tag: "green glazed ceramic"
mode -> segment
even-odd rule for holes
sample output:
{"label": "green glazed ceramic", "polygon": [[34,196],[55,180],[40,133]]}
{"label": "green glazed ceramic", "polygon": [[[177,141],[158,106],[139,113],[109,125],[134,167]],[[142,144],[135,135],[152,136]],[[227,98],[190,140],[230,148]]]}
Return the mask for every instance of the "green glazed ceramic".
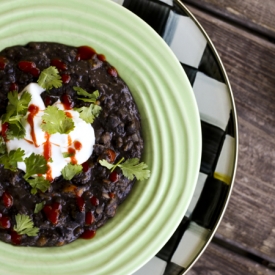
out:
{"label": "green glazed ceramic", "polygon": [[154,31],[140,19],[124,8],[108,0],[38,0],[1,0],[0,5],[0,48],[36,41],[51,41],[75,46],[88,45],[94,48],[97,52],[105,55],[107,60],[116,68],[121,76],[129,86],[136,101],[141,115],[145,149],[143,161],[147,163],[151,171],[151,179],[137,183],[129,197],[119,208],[116,216],[98,231],[96,237],[91,240],[78,240],[64,247],[40,248],[17,247],[0,242],[0,274],[40,275],[59,274],[119,275],[130,274],[137,270],[159,251],[173,233],[183,217],[193,194],[199,170],[201,151],[201,136],[199,115],[192,89],[182,68],[170,49]]}

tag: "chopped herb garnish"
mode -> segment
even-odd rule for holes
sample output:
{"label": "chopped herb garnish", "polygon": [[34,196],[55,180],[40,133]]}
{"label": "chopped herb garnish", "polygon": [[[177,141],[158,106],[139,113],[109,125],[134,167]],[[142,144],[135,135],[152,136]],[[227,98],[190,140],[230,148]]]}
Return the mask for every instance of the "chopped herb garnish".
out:
{"label": "chopped herb garnish", "polygon": [[0,138],[0,155],[1,155],[5,154],[7,150],[6,145],[6,144],[3,137],[1,135]]}
{"label": "chopped herb garnish", "polygon": [[7,94],[9,95],[8,96],[9,104],[7,105],[6,112],[2,117],[2,123],[9,123],[9,128],[7,132],[7,138],[9,139],[13,139],[14,137],[19,138],[23,138],[25,135],[25,130],[23,126],[21,121],[23,117],[24,116],[25,116],[28,110],[28,106],[31,100],[31,94],[26,91],[21,94],[20,99],[17,91],[12,91]]}
{"label": "chopped herb garnish", "polygon": [[23,158],[25,151],[19,148],[16,150],[12,150],[8,153],[10,154],[5,154],[1,156],[0,157],[0,164],[3,164],[5,169],[8,169],[12,171],[17,171],[17,162],[19,162],[23,161]]}
{"label": "chopped herb garnish", "polygon": [[74,153],[65,152],[61,154],[64,156],[62,157],[66,158],[71,157],[75,155]]}
{"label": "chopped herb garnish", "polygon": [[146,179],[150,177],[150,170],[145,169],[148,167],[144,162],[139,163],[139,159],[135,158],[129,159],[125,161],[124,162],[124,158],[123,158],[116,164],[111,164],[105,160],[100,160],[99,163],[103,166],[107,168],[112,171],[114,171],[116,167],[119,167],[122,171],[123,175],[129,179],[129,180],[133,180],[135,176],[138,180],[142,180]]}
{"label": "chopped herb garnish", "polygon": [[26,133],[25,129],[22,124],[21,121],[19,122],[15,122],[15,124],[9,124],[8,131],[7,129],[6,136],[8,140],[13,140],[15,138],[20,139],[24,138]]}
{"label": "chopped herb garnish", "polygon": [[72,164],[70,163],[64,167],[61,172],[64,178],[64,179],[69,180],[70,180],[76,175],[80,173],[83,169],[82,165]]}
{"label": "chopped herb garnish", "polygon": [[38,82],[39,86],[47,90],[49,90],[53,88],[58,88],[62,86],[62,82],[61,77],[56,67],[52,66],[49,67],[45,69],[41,72],[37,82]]}
{"label": "chopped herb garnish", "polygon": [[94,103],[96,102],[98,97],[99,97],[99,91],[97,90],[95,91],[91,94],[89,93],[85,90],[79,87],[74,86],[73,88],[77,93],[78,95],[86,97],[87,98],[78,98],[78,99],[83,101],[86,102]]}
{"label": "chopped herb garnish", "polygon": [[86,107],[84,106],[80,108],[75,108],[75,110],[79,112],[80,116],[80,118],[84,120],[87,123],[93,123],[95,118],[98,116],[102,108],[101,107],[97,105],[92,104],[88,107]]}
{"label": "chopped herb garnish", "polygon": [[42,192],[46,192],[50,186],[50,181],[46,180],[44,177],[40,176],[37,177],[31,178],[26,179],[28,180],[26,181],[31,185],[32,189],[31,190],[31,194],[35,195],[36,194],[38,189],[42,191]]}
{"label": "chopped herb garnish", "polygon": [[43,208],[46,203],[44,200],[43,202],[39,203],[38,202],[35,206],[34,212],[35,214],[40,212]]}
{"label": "chopped herb garnish", "polygon": [[72,118],[67,117],[64,111],[63,110],[59,110],[57,107],[53,106],[48,106],[45,111],[43,117],[42,115],[43,122],[41,126],[42,130],[50,134],[60,133],[63,134],[67,134],[71,132],[74,128],[75,126],[73,121]]}
{"label": "chopped herb garnish", "polygon": [[16,224],[13,229],[20,235],[27,234],[25,235],[32,236],[37,236],[39,229],[40,228],[34,227],[33,221],[31,220],[29,216],[22,214],[18,214],[15,216]]}
{"label": "chopped herb garnish", "polygon": [[24,161],[26,165],[26,174],[24,175],[24,179],[28,180],[31,176],[38,174],[45,174],[47,171],[48,170],[47,163],[46,159],[42,156],[37,154],[32,153],[29,157],[25,158]]}

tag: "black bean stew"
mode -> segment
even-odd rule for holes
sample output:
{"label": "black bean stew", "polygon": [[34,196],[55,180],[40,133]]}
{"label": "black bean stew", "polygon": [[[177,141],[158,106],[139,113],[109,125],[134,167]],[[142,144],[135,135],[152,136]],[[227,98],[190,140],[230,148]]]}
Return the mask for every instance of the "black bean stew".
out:
{"label": "black bean stew", "polygon": [[[92,48],[85,46],[79,48],[53,43],[34,43],[23,46],[16,46],[7,48],[0,52],[0,116],[4,113],[6,109],[8,92],[12,90],[20,91],[31,82],[36,82],[41,71],[50,66],[54,66],[59,70],[63,83],[61,88],[54,88],[49,92],[43,92],[42,97],[46,106],[53,104],[58,99],[72,107],[81,107],[87,103],[79,100],[72,86],[78,86],[90,92],[98,90],[100,94],[98,102],[103,109],[92,125],[95,131],[96,142],[93,153],[87,162],[83,163],[83,171],[71,180],[66,180],[61,176],[53,180],[48,191],[44,192],[39,191],[36,195],[31,195],[31,187],[23,178],[24,172],[20,171],[14,172],[5,169],[0,164],[0,240],[16,245],[27,246],[60,246],[71,242],[78,238],[90,239],[94,236],[97,229],[106,223],[108,219],[113,217],[119,204],[123,202],[133,186],[134,181],[127,180],[118,168],[112,172],[99,164],[98,160],[105,159],[111,163],[116,162],[123,157],[127,159],[141,157],[143,146],[140,130],[140,118],[136,105],[126,84],[119,76],[115,68],[106,61],[104,56],[96,53]],[[37,236],[18,235],[13,229],[15,222],[15,217],[18,213],[28,215],[34,221],[34,225],[40,229]],[[46,203],[39,213],[34,213],[35,205],[42,202]]]}

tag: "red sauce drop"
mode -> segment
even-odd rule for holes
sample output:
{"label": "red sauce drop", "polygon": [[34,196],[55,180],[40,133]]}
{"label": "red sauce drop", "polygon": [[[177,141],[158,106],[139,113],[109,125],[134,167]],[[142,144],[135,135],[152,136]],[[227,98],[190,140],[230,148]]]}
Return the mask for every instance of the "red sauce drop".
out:
{"label": "red sauce drop", "polygon": [[67,66],[63,61],[62,63],[61,59],[55,58],[57,59],[52,59],[50,63],[52,65],[50,66],[54,66],[59,70],[67,70]]}
{"label": "red sauce drop", "polygon": [[40,70],[38,68],[34,68],[30,70],[30,72],[34,77],[38,78],[39,74],[40,76]]}
{"label": "red sauce drop", "polygon": [[118,173],[116,171],[112,171],[114,172],[111,172],[109,176],[109,180],[112,182],[117,182],[119,178]]}
{"label": "red sauce drop", "polygon": [[94,217],[92,212],[87,212],[85,216],[85,224],[87,225],[91,225],[94,221]]}
{"label": "red sauce drop", "polygon": [[93,196],[92,196],[90,200],[93,206],[98,206],[99,204],[99,199],[97,197]]}
{"label": "red sauce drop", "polygon": [[6,135],[9,125],[7,122],[3,124],[2,125],[2,130],[1,134],[5,141],[7,140],[7,135]]}
{"label": "red sauce drop", "polygon": [[96,51],[92,48],[88,46],[81,46],[80,48],[79,46],[76,57],[76,61],[85,60],[91,59],[91,58],[95,53],[96,55]]}
{"label": "red sauce drop", "polygon": [[72,140],[70,135],[68,135],[68,145],[69,147],[72,143]]}
{"label": "red sauce drop", "polygon": [[86,230],[82,233],[80,237],[84,239],[91,239],[96,235],[96,231],[87,229],[88,230]]}
{"label": "red sauce drop", "polygon": [[36,138],[34,128],[34,117],[39,111],[39,107],[33,104],[31,104],[28,109],[29,113],[30,112],[27,118],[27,120],[30,125],[31,129],[31,133],[30,133],[32,138],[33,144],[34,142],[35,147],[38,147],[36,140]]}
{"label": "red sauce drop", "polygon": [[114,77],[117,77],[118,76],[118,72],[117,71],[114,67],[111,67],[107,69],[108,74]]}
{"label": "red sauce drop", "polygon": [[71,79],[71,76],[67,74],[62,74],[61,77],[62,82],[65,84],[69,83]]}
{"label": "red sauce drop", "polygon": [[71,98],[68,94],[63,94],[61,97],[61,101],[63,105],[65,110],[71,110],[73,108],[74,104],[74,103]]}
{"label": "red sauce drop", "polygon": [[82,162],[83,172],[87,172],[89,169],[89,163],[88,162],[84,162],[83,164]]}
{"label": "red sauce drop", "polygon": [[110,149],[107,149],[106,152],[108,158],[110,163],[113,163],[114,162],[116,158],[116,154],[114,150]]}
{"label": "red sauce drop", "polygon": [[115,196],[115,193],[111,193],[110,191],[109,196],[111,199],[115,198],[116,194]]}
{"label": "red sauce drop", "polygon": [[6,216],[2,216],[0,219],[0,227],[6,229],[10,228],[10,218]]}
{"label": "red sauce drop", "polygon": [[9,90],[12,91],[18,91],[19,89],[18,85],[15,83],[11,83],[10,86]]}
{"label": "red sauce drop", "polygon": [[45,136],[45,138],[46,140],[43,146],[44,152],[44,158],[47,160],[45,161],[49,161],[49,160],[51,157],[51,148],[50,137],[50,133],[49,135],[46,131]]}
{"label": "red sauce drop", "polygon": [[15,231],[11,231],[11,239],[12,243],[16,245],[20,245],[22,236],[20,235]]}
{"label": "red sauce drop", "polygon": [[85,202],[83,198],[81,197],[77,197],[76,199],[79,210],[79,211],[84,212],[85,208]]}
{"label": "red sauce drop", "polygon": [[7,59],[4,57],[0,57],[0,70],[4,70],[7,64]]}
{"label": "red sauce drop", "polygon": [[44,101],[46,107],[52,105],[53,101],[53,100],[50,96],[46,96],[45,100]]}
{"label": "red sauce drop", "polygon": [[74,141],[74,146],[76,150],[81,150],[82,146],[81,142],[77,141]]}
{"label": "red sauce drop", "polygon": [[54,224],[57,224],[58,222],[59,216],[62,208],[61,204],[55,202],[51,205],[45,205],[43,209],[43,211],[47,217],[50,222]]}
{"label": "red sauce drop", "polygon": [[36,64],[34,62],[28,61],[20,61],[18,64],[19,69],[24,72],[32,74],[34,77],[38,77],[40,73],[40,71],[37,67],[36,69]]}
{"label": "red sauce drop", "polygon": [[106,57],[102,54],[97,54],[98,59],[101,61],[106,61]]}
{"label": "red sauce drop", "polygon": [[70,118],[73,118],[72,114],[69,112],[65,112],[65,115]]}
{"label": "red sauce drop", "polygon": [[74,148],[70,147],[69,149],[68,147],[68,153],[72,156],[70,157],[71,159],[71,163],[73,164],[77,164],[77,159],[76,161],[75,154],[76,152]]}
{"label": "red sauce drop", "polygon": [[13,204],[13,197],[6,191],[5,191],[2,196],[2,200],[4,205],[6,205],[4,206],[8,208],[11,207]]}
{"label": "red sauce drop", "polygon": [[52,170],[50,166],[48,164],[47,166],[46,179],[49,181],[53,181],[52,172]]}

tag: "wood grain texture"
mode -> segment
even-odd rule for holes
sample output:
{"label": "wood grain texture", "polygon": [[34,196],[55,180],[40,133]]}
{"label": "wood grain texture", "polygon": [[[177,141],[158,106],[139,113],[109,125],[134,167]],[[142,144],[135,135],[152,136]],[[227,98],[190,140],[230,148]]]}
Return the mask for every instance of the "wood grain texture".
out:
{"label": "wood grain texture", "polygon": [[241,257],[224,249],[219,246],[211,243],[205,252],[200,259],[186,275],[275,275],[275,272],[264,267],[258,264],[243,257]]}
{"label": "wood grain texture", "polygon": [[196,6],[214,13],[217,15],[222,15],[224,19],[232,20],[238,23],[261,32],[268,34],[274,39],[275,35],[275,5],[274,0],[215,0],[184,0],[182,1]]}
{"label": "wood grain texture", "polygon": [[275,138],[275,45],[269,42],[201,12],[193,8],[189,7],[211,38],[222,59],[230,79],[234,94],[239,118],[239,135],[240,139],[239,150],[239,162],[235,185],[229,205],[223,220],[218,230],[218,234],[239,243],[243,246],[267,257],[275,258]]}

